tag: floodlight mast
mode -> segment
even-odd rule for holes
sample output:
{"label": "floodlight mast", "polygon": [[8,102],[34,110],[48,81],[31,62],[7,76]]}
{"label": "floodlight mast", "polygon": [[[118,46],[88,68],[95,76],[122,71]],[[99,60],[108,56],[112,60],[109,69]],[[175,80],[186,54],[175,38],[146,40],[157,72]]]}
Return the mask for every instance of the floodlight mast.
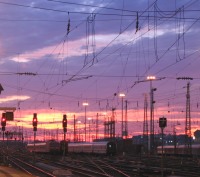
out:
{"label": "floodlight mast", "polygon": [[[154,97],[154,91],[158,90],[157,89],[152,87],[152,81],[157,81],[165,79],[165,77],[158,77],[151,75],[149,76],[147,76],[145,80],[141,80],[137,81],[133,84],[131,88],[137,84],[143,82],[148,82],[149,80],[150,84],[150,126],[149,126],[150,128],[148,142],[148,151],[149,153],[153,153],[155,147],[154,146],[154,102],[155,104]],[[148,126],[147,124],[146,126]]]}
{"label": "floodlight mast", "polygon": [[150,82],[150,127],[149,142],[149,152],[152,153],[154,149],[154,102],[155,104],[154,97],[154,91],[158,90],[157,89],[152,87],[152,81],[157,79],[156,78],[155,76],[147,76],[147,80],[151,81]]}
{"label": "floodlight mast", "polygon": [[86,102],[82,102],[84,103],[82,104],[85,108],[85,143],[86,141],[86,117],[87,113],[86,115],[87,111],[86,113],[86,107],[90,104]]}
{"label": "floodlight mast", "polygon": [[124,104],[124,100],[125,94],[124,93],[120,93],[119,96],[121,98],[122,112],[122,119],[121,132],[121,136],[123,140],[123,136],[124,138],[126,131],[125,133],[124,119],[124,109],[123,111]]}

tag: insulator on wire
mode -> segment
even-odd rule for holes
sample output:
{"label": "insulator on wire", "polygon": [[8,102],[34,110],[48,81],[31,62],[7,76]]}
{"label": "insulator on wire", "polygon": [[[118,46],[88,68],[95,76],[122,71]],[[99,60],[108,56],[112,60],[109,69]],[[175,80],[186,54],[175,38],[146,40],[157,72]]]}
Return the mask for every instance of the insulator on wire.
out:
{"label": "insulator on wire", "polygon": [[67,32],[67,36],[69,34],[70,30],[70,24],[69,11],[68,13],[68,19]]}
{"label": "insulator on wire", "polygon": [[139,29],[139,19],[138,12],[137,12],[136,25],[136,30],[135,35]]}

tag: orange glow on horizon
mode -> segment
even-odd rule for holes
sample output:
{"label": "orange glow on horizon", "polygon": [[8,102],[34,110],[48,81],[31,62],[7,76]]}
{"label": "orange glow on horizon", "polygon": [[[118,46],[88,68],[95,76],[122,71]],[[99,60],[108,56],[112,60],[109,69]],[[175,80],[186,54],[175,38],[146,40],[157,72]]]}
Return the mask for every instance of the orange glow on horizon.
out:
{"label": "orange glow on horizon", "polygon": [[[38,137],[43,135],[44,132],[54,132],[53,135],[56,136],[56,132],[59,131],[59,139],[62,139],[63,135],[62,120],[64,112],[56,110],[53,111],[48,109],[37,110],[38,126],[38,132],[37,130]],[[175,127],[176,134],[185,134],[185,114],[177,112],[173,112],[173,116],[167,112],[168,108],[167,107],[163,107],[155,110],[154,122],[155,126],[155,134],[160,133],[160,129],[158,123],[159,117],[165,116],[167,119],[167,126],[164,130],[164,134],[173,134]],[[6,128],[8,131],[12,131],[16,129],[16,127],[23,127],[24,131],[29,131],[30,136],[32,136],[32,125],[33,113],[37,112],[34,110],[23,111],[23,115],[21,110],[16,110],[14,114],[15,114],[15,121],[8,121]],[[144,113],[143,109],[139,109],[135,110],[130,108],[128,111],[128,138],[137,135],[143,135],[143,117]],[[75,116],[75,120],[76,134],[84,137],[84,128],[85,124],[84,117],[84,111],[78,113],[70,112],[66,113],[68,122],[67,125],[67,138],[73,141],[74,131],[74,114]],[[104,135],[104,121],[108,121],[112,115],[112,111],[99,113],[98,121],[99,125],[98,124],[99,130],[98,137],[103,139]],[[90,118],[91,138],[93,135],[93,140],[96,135],[96,117],[97,113],[92,111],[87,111],[88,116],[86,117]],[[121,134],[121,110],[115,110],[116,133],[116,137],[119,137]],[[200,127],[200,122],[198,122],[198,118],[192,117],[191,128],[192,134]],[[87,126],[87,134],[89,130],[89,121],[87,118],[86,128]],[[148,125],[149,123],[149,114],[148,116]],[[47,138],[52,136],[46,136]],[[164,111],[166,113],[164,116]]]}

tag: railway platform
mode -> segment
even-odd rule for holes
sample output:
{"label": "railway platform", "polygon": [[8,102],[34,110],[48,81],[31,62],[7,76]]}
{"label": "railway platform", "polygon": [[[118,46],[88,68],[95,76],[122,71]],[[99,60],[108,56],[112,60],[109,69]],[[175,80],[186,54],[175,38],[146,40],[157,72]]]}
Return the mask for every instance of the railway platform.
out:
{"label": "railway platform", "polygon": [[12,167],[6,166],[1,165],[0,168],[0,177],[30,177],[32,176],[20,170],[16,169]]}

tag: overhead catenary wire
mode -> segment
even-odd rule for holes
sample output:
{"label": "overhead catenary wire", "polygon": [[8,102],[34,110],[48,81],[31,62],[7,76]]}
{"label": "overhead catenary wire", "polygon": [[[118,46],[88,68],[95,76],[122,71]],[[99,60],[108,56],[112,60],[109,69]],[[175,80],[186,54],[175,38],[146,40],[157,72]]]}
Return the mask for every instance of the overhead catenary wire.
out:
{"label": "overhead catenary wire", "polygon": [[[15,3],[12,3],[0,1],[0,4],[15,6],[27,8],[39,9],[40,10],[50,11],[64,13],[69,13],[67,12],[74,14],[82,14],[89,15],[93,13],[89,12],[75,11],[70,11],[55,9],[43,7],[27,5]],[[149,10],[140,11],[137,10],[133,11],[129,11],[134,14],[124,14],[123,16],[134,16],[136,17],[135,13],[140,12],[140,14],[142,14],[145,12],[149,12],[147,11]],[[116,14],[112,13],[99,13],[95,12],[95,14],[99,15],[110,16],[120,16],[120,17],[123,15],[119,14],[115,13]],[[165,12],[170,12],[172,13],[171,17],[162,17],[165,18],[176,18],[174,17],[173,17],[175,12],[177,11],[167,11]],[[185,10],[185,12],[196,12],[200,11],[200,10]],[[183,19],[194,19],[195,21],[195,18],[186,18],[186,17]],[[144,16],[145,18],[150,17],[154,18],[152,17],[154,16]],[[155,9],[154,11],[148,11],[150,12],[156,12]],[[123,9],[119,9],[120,11]],[[140,16],[143,17],[142,15]],[[23,20],[26,21],[28,20]],[[125,9],[124,11],[126,11]],[[161,16],[160,18],[162,18]]]}
{"label": "overhead catenary wire", "polygon": [[[121,77],[127,77],[125,75]],[[100,77],[104,77],[104,76],[98,76]],[[109,77],[110,76],[106,76],[105,77]],[[54,75],[53,73],[52,75]],[[78,76],[80,76],[79,74]],[[115,77],[114,75],[113,77]],[[55,73],[55,75],[56,75],[56,74]],[[64,74],[63,73],[63,75],[64,75]],[[111,75],[111,77],[112,77],[112,76]],[[72,80],[73,80],[73,79],[72,78]]]}

